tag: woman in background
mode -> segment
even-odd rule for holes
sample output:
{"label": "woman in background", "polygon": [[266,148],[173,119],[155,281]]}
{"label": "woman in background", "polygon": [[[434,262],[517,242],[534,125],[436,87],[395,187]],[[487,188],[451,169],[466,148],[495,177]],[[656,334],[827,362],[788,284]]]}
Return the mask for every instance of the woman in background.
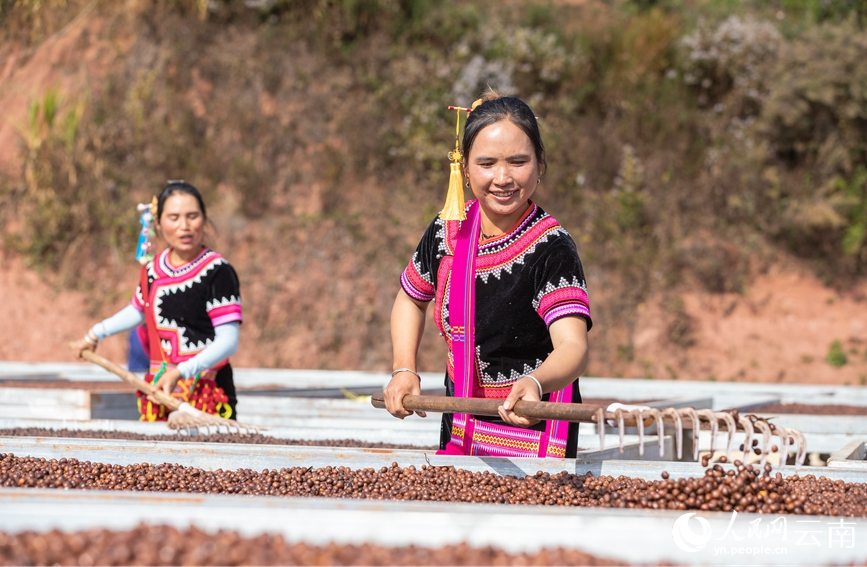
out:
{"label": "woman in background", "polygon": [[[188,402],[198,409],[227,418],[236,418],[236,397],[229,357],[237,351],[242,312],[238,278],[233,268],[222,256],[206,247],[203,242],[207,217],[204,201],[196,187],[183,181],[170,181],[158,196],[154,214],[156,230],[168,247],[142,267],[139,284],[129,305],[114,315],[96,324],[71,346],[78,356],[84,350],[94,350],[103,338],[135,328],[145,322],[147,330],[146,349],[149,353],[150,368],[145,380],[180,400]],[[167,419],[168,409],[138,392],[138,404],[142,421],[158,421]]]}

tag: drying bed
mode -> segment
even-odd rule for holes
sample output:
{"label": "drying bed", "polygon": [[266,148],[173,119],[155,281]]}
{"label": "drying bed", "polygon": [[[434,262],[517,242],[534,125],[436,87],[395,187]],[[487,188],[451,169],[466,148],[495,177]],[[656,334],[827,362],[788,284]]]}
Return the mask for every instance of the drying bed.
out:
{"label": "drying bed", "polygon": [[134,388],[122,381],[78,381],[56,380],[11,379],[0,379],[0,388],[27,388],[41,390],[55,390],[59,389],[64,390],[72,389],[99,392],[105,391],[134,393]]}
{"label": "drying bed", "polygon": [[130,432],[102,430],[85,430],[37,428],[21,428],[0,429],[0,436],[23,437],[37,437],[103,439],[180,442],[249,444],[258,445],[281,445],[395,449],[437,450],[432,447],[421,447],[410,445],[363,441],[348,439],[319,440],[301,439],[284,439],[258,433],[214,433],[194,436],[177,434],[152,435]]}
{"label": "drying bed", "polygon": [[[420,419],[413,424],[408,424],[396,419],[388,421],[382,420],[343,418],[332,419],[326,418],[298,419],[303,425],[288,427],[271,427],[265,433],[270,437],[282,439],[302,439],[312,441],[324,441],[336,439],[354,440],[369,443],[384,443],[395,446],[430,447],[436,446],[439,441],[439,424],[428,423],[420,425],[427,426],[436,425],[425,429],[418,429]],[[65,429],[75,431],[114,432],[126,432],[151,436],[159,440],[165,440],[174,435],[173,431],[169,430],[165,422],[143,422],[135,420],[113,419],[83,420],[57,419],[25,419],[4,417],[0,419],[0,429],[27,429],[31,428],[50,429]],[[592,438],[588,432],[585,437]]]}
{"label": "drying bed", "polygon": [[[821,518],[814,516],[771,516],[747,513],[697,512],[603,508],[570,508],[559,506],[513,506],[442,502],[412,502],[362,499],[243,497],[181,493],[81,490],[23,489],[0,488],[0,532],[17,533],[30,530],[42,533],[55,529],[70,531],[99,528],[117,530],[134,528],[141,523],[170,525],[186,531],[191,525],[212,533],[221,530],[235,531],[246,537],[257,537],[263,533],[282,534],[287,542],[305,542],[310,545],[347,544],[374,544],[395,547],[414,545],[432,548],[463,543],[475,547],[493,546],[510,553],[534,553],[542,549],[565,548],[581,550],[593,556],[638,564],[701,564],[728,565],[735,563],[801,565],[832,564],[863,564],[867,559],[867,539],[855,537],[854,546],[814,547],[797,544],[800,521],[817,522],[827,541],[827,527],[844,522],[860,535],[867,527],[867,521],[859,518]],[[701,552],[686,551],[671,538],[686,515],[706,520],[712,540]],[[788,534],[772,532],[760,541],[745,535],[758,520],[763,526],[774,521],[790,525]],[[755,552],[757,546],[781,547],[789,554],[733,558],[729,546],[747,547],[746,553]]]}
{"label": "drying bed", "polygon": [[14,488],[46,488],[230,494],[451,502],[688,510],[867,517],[867,484],[831,480],[825,477],[773,474],[770,464],[761,469],[736,462],[727,470],[718,464],[705,470],[703,477],[673,479],[664,471],[660,480],[651,481],[623,476],[618,477],[539,472],[527,477],[503,476],[490,472],[475,472],[450,466],[401,467],[394,461],[390,467],[359,469],[344,467],[296,467],[255,471],[248,469],[210,471],[174,464],[109,465],[70,458],[50,459],[0,454],[0,486]]}
{"label": "drying bed", "polygon": [[290,544],[279,534],[263,534],[256,537],[245,537],[233,531],[206,532],[195,527],[183,530],[163,525],[151,526],[142,524],[132,530],[116,531],[97,529],[67,533],[56,530],[45,532],[0,533],[0,565],[220,565],[539,565],[619,565],[613,561],[598,558],[574,549],[546,549],[531,553],[509,553],[493,547],[472,547],[465,544],[447,545],[436,548],[412,546],[399,547],[365,544],[358,545],[346,544],[311,545],[301,542]]}
{"label": "drying bed", "polygon": [[763,414],[786,414],[809,415],[850,416],[867,416],[867,406],[854,406],[835,404],[820,404],[782,403],[771,403],[759,407],[751,408],[751,411]]}
{"label": "drying bed", "polygon": [[832,469],[844,469],[862,471],[867,472],[867,443],[863,441],[854,441],[848,444],[840,450],[829,456],[827,466]]}

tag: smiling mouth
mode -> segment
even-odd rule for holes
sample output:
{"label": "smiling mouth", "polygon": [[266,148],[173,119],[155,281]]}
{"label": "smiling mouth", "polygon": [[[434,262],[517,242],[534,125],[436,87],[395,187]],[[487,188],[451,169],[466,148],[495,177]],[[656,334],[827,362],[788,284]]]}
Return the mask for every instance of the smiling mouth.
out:
{"label": "smiling mouth", "polygon": [[519,191],[517,189],[512,191],[489,191],[489,194],[497,198],[507,199],[511,197]]}

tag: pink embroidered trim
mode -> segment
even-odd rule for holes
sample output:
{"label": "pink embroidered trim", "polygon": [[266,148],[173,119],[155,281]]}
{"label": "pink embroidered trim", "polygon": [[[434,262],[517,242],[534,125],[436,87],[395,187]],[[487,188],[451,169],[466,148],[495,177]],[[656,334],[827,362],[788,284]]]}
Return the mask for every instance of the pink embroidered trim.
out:
{"label": "pink embroidered trim", "polygon": [[189,275],[190,272],[196,272],[206,265],[215,260],[222,260],[222,256],[215,252],[207,248],[203,248],[196,258],[181,266],[177,267],[172,266],[169,260],[171,248],[166,248],[152,263],[152,267],[157,278],[169,277],[176,278],[182,278]]}
{"label": "pink embroidered trim", "polygon": [[237,311],[231,312],[220,316],[214,317],[213,314],[210,314],[213,326],[216,327],[225,324],[233,322],[242,322],[242,314],[239,308]]}
{"label": "pink embroidered trim", "polygon": [[433,285],[420,275],[413,261],[410,262],[401,275],[401,285],[403,289],[410,297],[419,301],[430,301],[434,299],[435,295],[435,291]]}
{"label": "pink embroidered trim", "polygon": [[565,306],[557,307],[546,314],[544,318],[546,325],[550,326],[554,321],[567,316],[584,316],[588,318],[591,317],[589,309],[581,305],[567,305]]}
{"label": "pink embroidered trim", "polygon": [[242,321],[242,306],[239,298],[233,296],[220,300],[216,300],[207,303],[206,308],[208,314],[211,319],[214,326],[235,321]]}
{"label": "pink embroidered trim", "polygon": [[479,262],[477,269],[477,275],[482,275],[486,273],[497,272],[518,260],[527,253],[533,251],[538,243],[546,239],[549,234],[562,229],[553,217],[548,216],[539,220],[505,249],[492,253],[481,252],[478,256]]}
{"label": "pink embroidered trim", "polygon": [[[562,230],[561,226],[554,218],[546,213],[542,218],[533,220],[538,206],[533,203],[533,209],[516,229],[501,239],[480,246],[477,256],[476,274],[484,279],[486,275],[493,272],[497,273],[520,258],[525,254],[533,251],[538,243],[546,239],[549,234]],[[444,221],[442,237],[446,247],[446,254],[451,255],[455,249],[457,241],[457,235],[461,225],[460,221]],[[504,250],[496,250],[505,243],[509,243]],[[466,204],[468,209],[476,201],[470,201]]]}
{"label": "pink embroidered trim", "polygon": [[589,300],[586,291],[577,286],[566,286],[549,292],[542,297],[538,304],[537,311],[548,326],[557,319],[569,315],[582,315],[590,317]]}

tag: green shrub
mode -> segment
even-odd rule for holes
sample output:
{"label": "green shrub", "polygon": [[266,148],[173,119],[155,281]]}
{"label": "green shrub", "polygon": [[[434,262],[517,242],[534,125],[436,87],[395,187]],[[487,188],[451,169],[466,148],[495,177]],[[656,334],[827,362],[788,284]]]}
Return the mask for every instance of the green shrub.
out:
{"label": "green shrub", "polygon": [[827,362],[833,367],[842,367],[848,363],[848,359],[839,340],[834,340],[830,346],[826,358]]}
{"label": "green shrub", "polygon": [[[810,177],[780,188],[781,233],[797,251],[831,253],[833,258],[859,255],[864,243],[865,177],[863,164],[867,162],[867,69],[864,62],[867,57],[867,37],[848,24],[824,25],[807,30],[802,37],[787,43],[781,51],[779,59],[770,69],[769,81],[773,86],[764,104],[757,128],[773,160],[786,170],[805,170],[810,172]],[[859,272],[867,265],[862,258],[856,258],[856,268]]]}
{"label": "green shrub", "polygon": [[134,250],[134,207],[121,198],[122,189],[104,174],[104,160],[100,155],[89,128],[80,126],[89,122],[90,114],[81,102],[62,100],[56,88],[50,88],[40,98],[31,102],[28,122],[21,134],[25,146],[23,185],[7,185],[10,202],[16,209],[14,213],[21,221],[19,230],[11,232],[9,238],[12,245],[27,254],[34,263],[56,269],[69,265],[86,256],[94,244],[116,249],[123,235],[129,235],[129,245],[124,250]]}
{"label": "green shrub", "polygon": [[860,33],[848,24],[820,26],[808,29],[803,36],[785,44],[777,61],[770,66],[768,80],[772,87],[763,107],[761,129],[777,158],[789,166],[807,165],[817,174],[820,183],[838,175],[851,176],[856,164],[865,162],[867,155],[867,99],[867,67],[863,64],[867,56],[867,35]]}

